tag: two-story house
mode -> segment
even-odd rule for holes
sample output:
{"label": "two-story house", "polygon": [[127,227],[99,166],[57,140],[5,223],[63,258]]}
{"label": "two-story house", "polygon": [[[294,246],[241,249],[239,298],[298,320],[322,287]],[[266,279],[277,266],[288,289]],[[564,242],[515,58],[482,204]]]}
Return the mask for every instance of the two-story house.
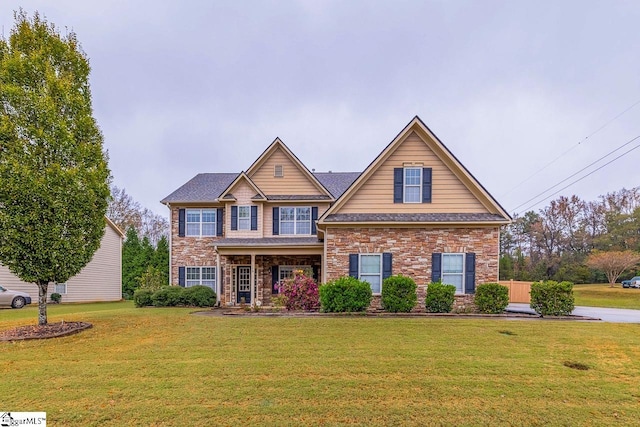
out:
{"label": "two-story house", "polygon": [[383,279],[395,273],[412,277],[418,285],[419,305],[424,303],[425,289],[429,282],[439,280],[457,286],[457,298],[465,300],[474,294],[476,284],[498,281],[499,227],[510,222],[510,216],[417,116],[415,117],[363,172],[311,172],[280,139],[276,139],[246,171],[238,173],[200,173],[161,201],[171,210],[171,281],[181,286],[206,285],[215,289],[222,304],[270,304],[272,295],[277,293],[276,282],[291,276],[296,269],[308,269],[321,284],[347,274],[370,282],[374,295],[380,295]]}

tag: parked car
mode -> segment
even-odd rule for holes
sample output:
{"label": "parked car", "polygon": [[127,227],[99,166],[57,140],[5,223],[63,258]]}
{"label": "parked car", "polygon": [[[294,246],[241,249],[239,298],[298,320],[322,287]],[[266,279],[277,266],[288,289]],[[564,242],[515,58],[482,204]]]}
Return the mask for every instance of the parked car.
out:
{"label": "parked car", "polygon": [[622,283],[623,288],[640,288],[640,276],[636,276],[628,280],[623,280]]}
{"label": "parked car", "polygon": [[0,285],[0,306],[9,306],[13,308],[21,308],[28,304],[31,304],[31,298],[29,294],[24,292],[10,290]]}

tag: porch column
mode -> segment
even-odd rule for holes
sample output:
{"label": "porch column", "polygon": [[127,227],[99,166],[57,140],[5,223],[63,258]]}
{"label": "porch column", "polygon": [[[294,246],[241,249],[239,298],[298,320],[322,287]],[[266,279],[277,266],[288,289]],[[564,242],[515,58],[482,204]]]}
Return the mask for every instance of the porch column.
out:
{"label": "porch column", "polygon": [[224,278],[221,273],[221,268],[220,255],[216,250],[216,292],[217,300],[216,305],[219,306],[221,305],[221,291],[222,287],[221,285]]}
{"label": "porch column", "polygon": [[255,269],[255,253],[251,253],[251,270],[250,274],[251,280],[250,278],[251,288],[250,290],[251,294],[251,306],[255,306],[256,305],[255,296],[256,298],[255,291],[256,286]]}

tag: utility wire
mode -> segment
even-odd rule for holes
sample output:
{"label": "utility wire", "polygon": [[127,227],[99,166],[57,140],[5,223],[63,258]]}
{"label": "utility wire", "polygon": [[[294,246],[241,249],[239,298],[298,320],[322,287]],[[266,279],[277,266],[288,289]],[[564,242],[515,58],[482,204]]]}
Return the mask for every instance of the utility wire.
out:
{"label": "utility wire", "polygon": [[586,166],[571,175],[559,182],[531,198],[519,205],[514,208],[514,211],[518,209],[524,205],[536,199],[542,195],[552,190],[585,170],[596,164],[602,160],[635,141],[640,137],[640,135],[637,136],[618,147]]}
{"label": "utility wire", "polygon": [[567,150],[562,153],[551,161],[516,185],[506,192],[501,195],[501,198],[509,194],[534,177],[563,157],[570,152],[585,142],[591,137],[603,129],[639,104],[640,104],[640,99],[633,104],[629,107],[608,121],[574,145]]}
{"label": "utility wire", "polygon": [[[603,168],[631,152],[639,148],[640,148],[640,144],[636,146],[623,153],[606,163],[597,168],[585,175],[572,182],[564,187],[531,205],[527,208],[519,212],[520,215],[542,202],[550,198],[568,188],[574,184],[584,179]],[[640,135],[634,138],[630,142],[640,138]],[[603,157],[607,157],[608,155]]]}

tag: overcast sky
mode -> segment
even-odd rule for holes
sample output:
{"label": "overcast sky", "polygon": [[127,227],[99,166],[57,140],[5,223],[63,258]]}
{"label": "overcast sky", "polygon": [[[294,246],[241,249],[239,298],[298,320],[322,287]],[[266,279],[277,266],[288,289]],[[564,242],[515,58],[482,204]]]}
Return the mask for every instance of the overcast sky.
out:
{"label": "overcast sky", "polygon": [[[22,6],[29,13],[37,10],[60,28],[75,31],[92,65],[91,82],[95,117],[102,129],[114,182],[144,206],[166,216],[168,210],[158,202],[199,172],[239,172],[246,169],[277,136],[311,169],[318,171],[362,171],[413,117],[417,114],[511,214],[532,205],[517,206],[640,134],[640,104],[613,119],[640,100],[640,1],[342,1],[272,1],[0,0],[0,24],[6,37],[14,23],[12,11]],[[576,194],[587,201],[607,192],[640,186],[640,148],[553,197]],[[523,185],[516,186],[567,150],[567,154]],[[640,138],[606,159],[611,159],[640,144]]]}

